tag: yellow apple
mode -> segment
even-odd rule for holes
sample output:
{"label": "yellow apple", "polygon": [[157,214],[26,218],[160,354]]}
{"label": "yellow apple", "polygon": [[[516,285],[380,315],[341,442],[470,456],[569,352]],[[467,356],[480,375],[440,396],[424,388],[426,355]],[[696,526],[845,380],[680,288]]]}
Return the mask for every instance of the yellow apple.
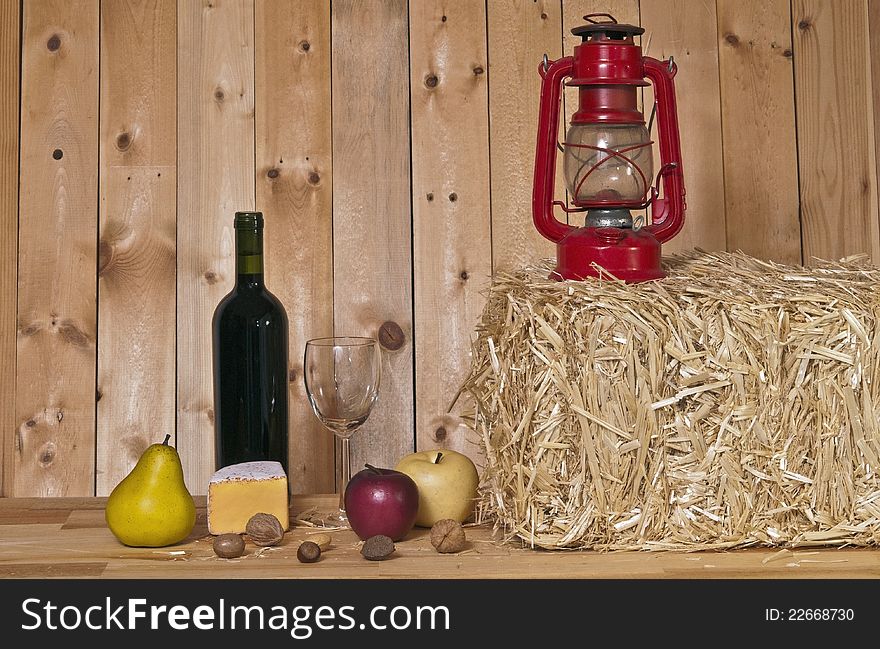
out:
{"label": "yellow apple", "polygon": [[422,527],[430,527],[439,520],[449,518],[462,523],[473,514],[479,479],[476,466],[466,455],[447,449],[437,449],[412,453],[402,458],[394,469],[409,475],[415,482],[419,491],[419,509],[415,524]]}

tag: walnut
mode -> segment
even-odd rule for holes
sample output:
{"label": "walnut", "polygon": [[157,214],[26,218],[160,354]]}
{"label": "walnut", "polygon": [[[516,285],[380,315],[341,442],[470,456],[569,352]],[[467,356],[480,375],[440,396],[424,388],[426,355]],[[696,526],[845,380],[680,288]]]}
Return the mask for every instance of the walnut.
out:
{"label": "walnut", "polygon": [[303,541],[300,545],[297,551],[297,559],[303,563],[314,563],[321,557],[321,549],[318,544],[311,541]]}
{"label": "walnut", "polygon": [[222,534],[216,537],[213,542],[213,550],[218,557],[227,559],[241,557],[246,546],[240,534]]}
{"label": "walnut", "polygon": [[250,518],[246,526],[246,532],[253,543],[259,546],[273,546],[279,543],[282,539],[284,535],[284,530],[279,521],[274,515],[263,513],[258,513]]}
{"label": "walnut", "polygon": [[432,544],[438,553],[456,553],[465,549],[467,541],[463,527],[460,523],[452,519],[441,519],[434,524],[431,529],[430,538]]}
{"label": "walnut", "polygon": [[394,541],[389,537],[384,535],[376,535],[369,538],[365,541],[361,550],[361,554],[368,560],[383,560],[395,551]]}

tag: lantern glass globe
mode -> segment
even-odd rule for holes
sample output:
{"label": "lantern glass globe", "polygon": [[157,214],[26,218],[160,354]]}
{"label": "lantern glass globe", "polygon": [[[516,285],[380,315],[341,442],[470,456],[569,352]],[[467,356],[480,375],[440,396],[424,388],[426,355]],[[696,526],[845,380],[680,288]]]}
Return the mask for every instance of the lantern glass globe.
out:
{"label": "lantern glass globe", "polygon": [[564,145],[564,175],[567,187],[574,203],[587,207],[635,207],[647,199],[653,179],[653,157],[649,134],[644,124],[617,124],[591,123],[587,124],[574,124],[569,128]]}

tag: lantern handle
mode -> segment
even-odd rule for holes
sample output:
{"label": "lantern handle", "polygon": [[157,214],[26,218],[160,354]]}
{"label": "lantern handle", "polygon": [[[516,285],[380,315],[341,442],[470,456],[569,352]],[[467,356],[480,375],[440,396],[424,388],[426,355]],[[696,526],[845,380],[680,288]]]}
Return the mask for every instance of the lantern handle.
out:
{"label": "lantern handle", "polygon": [[662,243],[674,237],[683,227],[686,205],[682,170],[680,141],[673,79],[677,71],[677,67],[673,60],[663,61],[644,56],[643,61],[645,75],[651,82],[654,87],[654,102],[657,116],[660,156],[660,172],[657,176],[662,176],[663,190],[662,198],[654,191],[651,203],[652,211],[652,224],[644,228],[650,232]]}
{"label": "lantern handle", "polygon": [[559,242],[571,231],[575,228],[556,219],[553,213],[559,124],[562,87],[562,81],[573,73],[574,58],[570,55],[550,62],[546,55],[538,67],[542,81],[541,85],[532,204],[533,219],[536,227],[544,237],[554,242]]}
{"label": "lantern handle", "polygon": [[[592,24],[618,24],[618,20],[614,16],[609,13],[592,13],[583,16],[584,20]],[[609,19],[605,21],[593,20],[598,17],[605,17]]]}

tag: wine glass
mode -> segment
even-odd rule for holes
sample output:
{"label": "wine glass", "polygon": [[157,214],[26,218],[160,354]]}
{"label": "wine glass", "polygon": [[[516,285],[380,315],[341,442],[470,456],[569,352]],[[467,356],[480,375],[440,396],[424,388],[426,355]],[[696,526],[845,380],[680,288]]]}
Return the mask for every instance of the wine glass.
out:
{"label": "wine glass", "polygon": [[340,440],[341,482],[338,488],[339,494],[339,519],[345,522],[344,496],[345,488],[351,476],[349,442],[350,438],[366,421],[377,399],[381,374],[381,352],[376,339],[363,337],[328,337],[308,340],[305,347],[304,364],[304,384],[311,406],[318,419]]}

